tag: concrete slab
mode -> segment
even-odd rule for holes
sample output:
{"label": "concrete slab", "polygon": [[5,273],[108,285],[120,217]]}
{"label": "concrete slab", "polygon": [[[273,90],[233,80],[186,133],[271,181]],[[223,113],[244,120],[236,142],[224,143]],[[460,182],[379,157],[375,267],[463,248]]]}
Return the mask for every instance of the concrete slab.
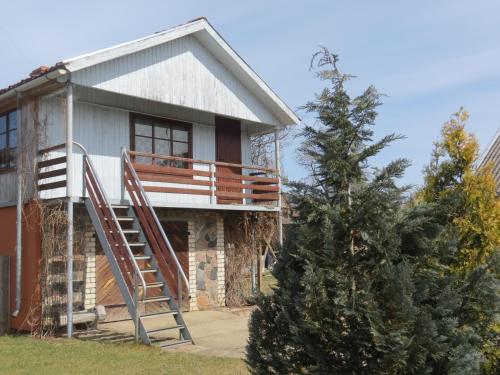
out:
{"label": "concrete slab", "polygon": [[[185,351],[192,352],[203,355],[221,357],[243,358],[248,337],[248,321],[252,308],[244,308],[240,309],[222,309],[205,311],[185,312],[183,316],[189,328],[196,345],[190,345],[168,350]],[[112,332],[128,334],[133,334],[134,330],[132,321],[126,321],[107,323],[98,325],[102,328]],[[164,318],[152,318],[148,320],[148,329],[160,328],[165,326]]]}

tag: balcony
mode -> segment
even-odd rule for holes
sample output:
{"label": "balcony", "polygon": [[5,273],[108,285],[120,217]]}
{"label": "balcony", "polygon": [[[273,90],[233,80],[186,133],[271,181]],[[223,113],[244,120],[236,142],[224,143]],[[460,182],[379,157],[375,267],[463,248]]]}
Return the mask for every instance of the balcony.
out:
{"label": "balcony", "polygon": [[[240,210],[279,210],[281,181],[277,170],[263,167],[161,155],[126,150],[122,150],[122,157],[96,164],[96,173],[106,194],[111,202],[127,203],[130,199],[125,184],[135,184],[147,194],[153,206],[160,207],[194,208]],[[65,145],[61,144],[41,151],[38,163],[38,193],[41,199],[64,198],[67,194],[67,171]],[[83,154],[74,153],[74,162],[71,168],[73,177],[71,182],[73,198],[88,197],[82,175]],[[100,155],[90,155],[89,158],[100,160]],[[121,194],[117,190],[121,186]]]}
{"label": "balcony", "polygon": [[131,151],[127,151],[134,169],[146,192],[155,193],[187,195],[195,197],[204,197],[209,205],[242,205],[247,206],[278,207],[280,199],[280,179],[278,173],[275,169],[229,163],[168,156]]}

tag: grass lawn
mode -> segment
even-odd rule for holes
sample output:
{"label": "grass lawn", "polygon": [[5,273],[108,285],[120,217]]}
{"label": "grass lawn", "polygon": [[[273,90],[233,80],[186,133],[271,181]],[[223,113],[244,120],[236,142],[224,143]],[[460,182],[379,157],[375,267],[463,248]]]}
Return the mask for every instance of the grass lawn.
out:
{"label": "grass lawn", "polygon": [[103,374],[107,375],[116,374],[193,374],[247,374],[246,366],[242,360],[236,359],[210,357],[192,354],[160,351],[160,349],[143,345],[100,343],[80,340],[56,339],[39,340],[23,336],[0,336],[0,374]]}

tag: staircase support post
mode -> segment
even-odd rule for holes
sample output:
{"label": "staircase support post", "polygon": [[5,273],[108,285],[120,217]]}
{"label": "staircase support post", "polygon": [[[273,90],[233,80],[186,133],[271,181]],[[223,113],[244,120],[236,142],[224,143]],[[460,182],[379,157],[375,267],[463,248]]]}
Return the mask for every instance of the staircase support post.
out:
{"label": "staircase support post", "polygon": [[66,194],[67,198],[67,334],[68,338],[71,338],[73,334],[73,206],[72,195],[73,173],[73,157],[72,153],[73,139],[73,86],[69,83],[67,87],[66,108],[66,174],[67,190]]}
{"label": "staircase support post", "polygon": [[[134,297],[135,315],[134,319],[135,329],[135,342],[139,344],[139,297],[138,293],[139,293],[137,272],[134,272]],[[146,293],[145,286],[143,286],[143,291],[144,295]]]}

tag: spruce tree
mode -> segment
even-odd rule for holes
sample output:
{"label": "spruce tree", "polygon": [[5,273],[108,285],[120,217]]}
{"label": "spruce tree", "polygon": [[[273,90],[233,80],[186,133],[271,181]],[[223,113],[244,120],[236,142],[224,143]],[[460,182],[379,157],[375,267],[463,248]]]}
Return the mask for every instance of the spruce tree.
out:
{"label": "spruce tree", "polygon": [[453,238],[437,243],[442,229],[431,204],[405,205],[406,187],[399,187],[396,182],[408,164],[404,159],[397,160],[380,169],[371,167],[371,159],[400,136],[391,134],[375,142],[373,128],[382,96],[372,86],[354,99],[348,95],[345,86],[351,76],[342,73],[337,67],[338,57],[323,48],[312,60],[318,68],[318,77],[329,84],[305,109],[316,116],[317,125],[305,127],[302,154],[310,169],[310,179],[305,182],[291,184],[291,199],[299,213],[298,230],[286,240],[274,271],[278,286],[270,296],[260,296],[250,322],[250,336],[247,348],[247,363],[253,374],[477,374],[482,357],[475,329],[463,329],[457,320],[462,297],[454,276],[446,273],[440,257],[455,245]]}

